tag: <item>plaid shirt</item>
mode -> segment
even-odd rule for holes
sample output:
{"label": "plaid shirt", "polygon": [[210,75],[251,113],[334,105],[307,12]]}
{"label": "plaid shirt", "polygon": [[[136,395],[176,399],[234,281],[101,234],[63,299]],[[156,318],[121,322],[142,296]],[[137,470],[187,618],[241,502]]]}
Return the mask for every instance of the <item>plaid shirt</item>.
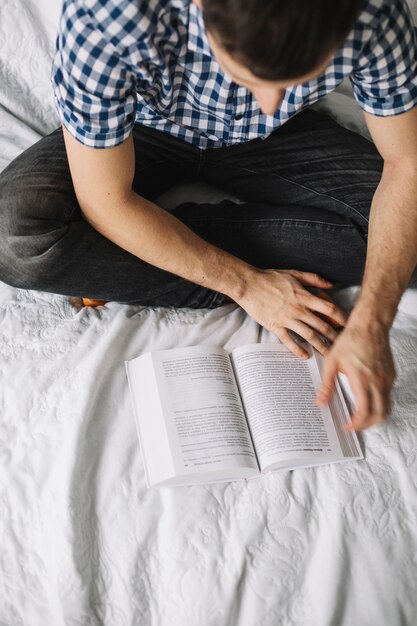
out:
{"label": "plaid shirt", "polygon": [[52,80],[57,108],[62,123],[77,140],[90,147],[103,148],[118,145],[128,137],[135,122],[153,127],[203,148],[230,145],[260,137],[264,138],[302,109],[311,105],[334,89],[349,75],[354,94],[361,107],[369,113],[380,116],[399,114],[412,108],[417,102],[417,33],[406,0],[364,0],[362,10],[356,24],[324,73],[316,79],[286,89],[284,100],[274,115],[263,115],[250,91],[229,80],[223,73],[213,55],[206,37],[201,11],[191,0],[64,0],[52,71]]}

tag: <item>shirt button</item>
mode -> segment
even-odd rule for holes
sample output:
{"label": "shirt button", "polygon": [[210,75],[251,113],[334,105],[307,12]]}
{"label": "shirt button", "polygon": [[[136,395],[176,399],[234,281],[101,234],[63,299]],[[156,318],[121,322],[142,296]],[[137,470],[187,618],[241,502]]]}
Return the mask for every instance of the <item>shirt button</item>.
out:
{"label": "shirt button", "polygon": [[243,118],[243,114],[236,114],[235,116],[235,120],[238,121],[242,119]]}

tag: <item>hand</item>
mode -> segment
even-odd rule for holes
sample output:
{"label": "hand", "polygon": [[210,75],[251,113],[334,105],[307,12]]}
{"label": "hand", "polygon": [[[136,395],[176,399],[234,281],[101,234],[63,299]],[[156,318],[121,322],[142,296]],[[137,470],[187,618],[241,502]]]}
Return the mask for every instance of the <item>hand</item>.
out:
{"label": "hand", "polygon": [[324,356],[329,348],[326,339],[332,343],[338,335],[332,324],[320,317],[321,314],[327,316],[337,325],[345,326],[348,316],[332,301],[324,300],[320,297],[309,292],[303,285],[324,289],[332,287],[331,283],[315,274],[296,270],[257,270],[250,276],[245,293],[238,303],[250,315],[264,327],[272,332],[297,356],[308,359],[309,355],[291,336],[289,330],[293,331],[306,340]]}
{"label": "hand", "polygon": [[322,375],[322,384],[317,397],[317,404],[324,404],[330,400],[334,386],[334,381],[338,371],[344,373],[347,377],[355,398],[355,412],[352,418],[352,425],[345,430],[361,430],[381,422],[387,418],[390,410],[391,400],[391,391],[395,378],[395,370],[389,342],[389,331],[385,328],[376,328],[371,329],[357,325],[350,327],[348,323],[335,342],[324,359],[324,365]]}

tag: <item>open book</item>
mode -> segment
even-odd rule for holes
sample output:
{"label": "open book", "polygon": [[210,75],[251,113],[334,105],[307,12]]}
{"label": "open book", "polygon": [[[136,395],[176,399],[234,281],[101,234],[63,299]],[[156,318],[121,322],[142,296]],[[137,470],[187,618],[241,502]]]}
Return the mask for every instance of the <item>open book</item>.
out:
{"label": "open book", "polygon": [[323,358],[309,343],[302,345],[311,355],[303,361],[282,344],[253,344],[234,349],[230,354],[221,347],[199,346],[146,353],[125,363],[148,487],[159,484],[182,485],[252,478],[273,470],[298,468],[363,458],[356,434],[343,429],[344,424],[350,423],[350,415],[338,381],[330,404],[319,407],[315,404]]}

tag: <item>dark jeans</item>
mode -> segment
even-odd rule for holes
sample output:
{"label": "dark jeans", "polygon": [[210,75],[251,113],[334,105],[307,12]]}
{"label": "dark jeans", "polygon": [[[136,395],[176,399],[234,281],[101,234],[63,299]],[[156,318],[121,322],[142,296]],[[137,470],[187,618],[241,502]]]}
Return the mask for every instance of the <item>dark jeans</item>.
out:
{"label": "dark jeans", "polygon": [[[365,261],[369,213],[373,195],[381,177],[383,162],[374,145],[357,134],[343,128],[326,115],[307,108],[266,138],[221,148],[201,149],[156,130],[136,125],[133,132],[136,152],[136,170],[133,187],[138,194],[153,200],[178,182],[203,180],[244,200],[243,205],[226,200],[216,204],[184,203],[172,213],[204,239],[260,268],[294,269],[315,272],[339,285],[361,284]],[[225,297],[221,294],[204,288],[146,263],[106,239],[86,222],[77,202],[68,165],[62,132],[59,128],[23,153],[0,174],[0,280],[16,287],[127,303],[199,308],[219,306]]]}

